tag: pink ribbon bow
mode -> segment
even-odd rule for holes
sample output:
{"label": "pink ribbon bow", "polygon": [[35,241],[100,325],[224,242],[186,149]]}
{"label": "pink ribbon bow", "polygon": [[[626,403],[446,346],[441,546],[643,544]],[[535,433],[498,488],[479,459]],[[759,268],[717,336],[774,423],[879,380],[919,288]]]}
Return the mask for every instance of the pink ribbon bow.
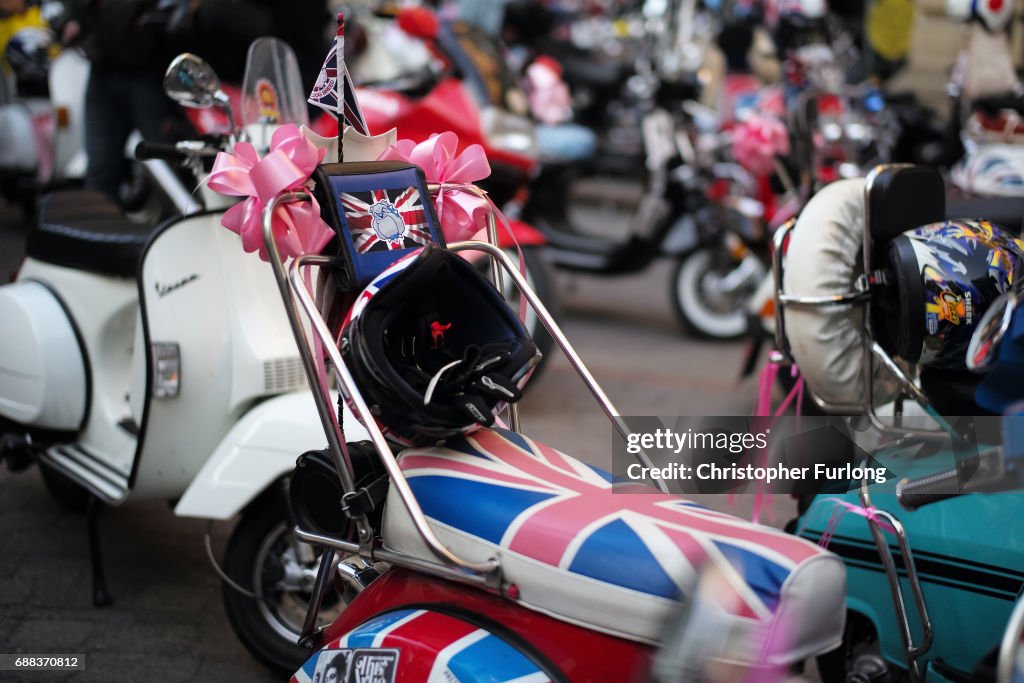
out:
{"label": "pink ribbon bow", "polygon": [[483,149],[479,144],[468,145],[461,153],[457,153],[459,141],[455,133],[448,131],[431,137],[419,143],[405,139],[397,141],[382,154],[378,159],[406,161],[422,168],[427,182],[441,185],[434,199],[435,207],[446,241],[453,242],[469,239],[484,227],[487,215],[491,208],[489,201],[460,190],[486,177],[492,172]]}
{"label": "pink ribbon bow", "polygon": [[756,176],[770,175],[774,168],[774,159],[776,155],[785,155],[789,153],[789,143],[788,132],[784,124],[777,119],[752,113],[748,119],[736,125],[733,131],[732,144],[732,154],[739,164]]}
{"label": "pink ribbon bow", "polygon": [[[258,251],[261,259],[269,261],[262,237],[261,220],[264,207],[281,193],[304,188],[326,153],[304,137],[295,125],[289,124],[281,127],[272,135],[269,153],[261,159],[253,145],[247,142],[236,143],[232,153],[221,152],[217,156],[207,183],[212,190],[228,196],[245,197],[243,201],[229,209],[222,218],[221,224],[241,236],[245,252]],[[319,253],[334,235],[332,229],[322,220],[318,203],[314,199],[310,202],[295,202],[282,205],[276,209],[273,230],[277,246],[283,258],[290,258],[309,253]]]}

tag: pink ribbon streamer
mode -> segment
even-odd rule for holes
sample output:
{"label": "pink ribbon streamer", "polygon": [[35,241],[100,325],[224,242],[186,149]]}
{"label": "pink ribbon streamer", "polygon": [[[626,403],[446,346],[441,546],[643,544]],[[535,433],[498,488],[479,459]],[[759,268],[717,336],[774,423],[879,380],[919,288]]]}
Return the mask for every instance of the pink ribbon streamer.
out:
{"label": "pink ribbon streamer", "polygon": [[[277,195],[306,187],[316,167],[323,159],[325,152],[304,137],[295,125],[289,124],[279,128],[272,136],[269,153],[261,159],[252,144],[245,142],[236,143],[232,153],[222,152],[217,155],[207,183],[211,189],[224,195],[245,198],[222,215],[221,225],[241,236],[245,252],[257,252],[263,261],[269,260],[262,238],[261,220],[263,210]],[[320,216],[320,208],[315,199],[310,202],[292,202],[276,208],[273,229],[276,244],[283,258],[288,259],[302,254],[319,253],[333,236],[333,232]]]}
{"label": "pink ribbon streamer", "polygon": [[[482,145],[471,144],[458,154],[459,138],[454,132],[449,131],[431,135],[428,139],[418,143],[405,139],[397,141],[378,157],[379,160],[399,160],[419,166],[423,170],[426,181],[440,186],[434,196],[435,208],[446,242],[456,242],[471,239],[485,229],[488,214],[494,213],[498,223],[516,246],[520,272],[525,275],[526,269],[524,256],[507,219],[490,198],[466,191],[476,182],[490,175],[491,169]],[[525,320],[527,302],[525,297],[520,297],[519,320]]]}
{"label": "pink ribbon streamer", "polygon": [[[848,502],[836,497],[829,497],[815,502],[815,506],[821,503],[828,502],[835,504],[834,509],[818,542],[821,547],[828,548],[841,519],[848,513],[852,513],[865,519],[887,532],[895,534],[895,528],[889,523],[879,517],[879,510],[873,506],[867,507]],[[797,534],[798,536],[803,530],[803,522]],[[809,516],[809,512],[804,517],[805,522]]]}
{"label": "pink ribbon streamer", "polygon": [[[776,409],[772,411],[772,393],[778,373],[782,366],[777,361],[769,361],[761,371],[759,378],[757,401],[753,412],[754,416],[771,418],[768,422],[768,427],[772,427],[795,400],[795,408],[798,432],[804,393],[804,379],[800,376],[797,367],[792,365],[791,372],[796,381],[792,389]],[[764,491],[762,483],[758,481],[754,497],[754,503],[751,520],[756,524],[760,523],[762,509],[771,503],[772,494]],[[766,465],[767,452],[761,451],[759,466]],[[731,504],[733,497],[729,496]],[[768,508],[770,517],[771,508]]]}
{"label": "pink ribbon streamer", "polygon": [[436,212],[447,242],[455,242],[469,239],[485,226],[487,216],[493,206],[489,200],[465,192],[464,188],[490,175],[491,171],[484,149],[478,144],[469,145],[461,153],[457,153],[459,140],[455,133],[450,131],[432,135],[426,140],[416,143],[411,140],[399,140],[385,151],[378,159],[406,161],[420,167],[423,171],[426,181],[441,186],[434,199]]}

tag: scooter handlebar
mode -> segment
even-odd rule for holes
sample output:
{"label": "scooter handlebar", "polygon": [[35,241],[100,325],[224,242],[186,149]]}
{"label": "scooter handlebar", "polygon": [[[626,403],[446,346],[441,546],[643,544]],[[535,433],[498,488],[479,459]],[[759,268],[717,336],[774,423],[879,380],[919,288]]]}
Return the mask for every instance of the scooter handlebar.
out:
{"label": "scooter handlebar", "polygon": [[903,507],[909,510],[915,510],[923,506],[961,495],[960,472],[956,467],[941,472],[912,479],[903,479],[897,483],[896,490],[897,499]]}
{"label": "scooter handlebar", "polygon": [[167,143],[146,141],[144,140],[139,142],[135,149],[135,155],[136,159],[143,161],[151,159],[157,159],[171,161],[185,161],[189,156],[187,152],[180,149],[176,143]]}
{"label": "scooter handlebar", "polygon": [[1007,459],[1002,448],[996,447],[964,457],[953,468],[912,479],[904,479],[897,483],[896,490],[897,499],[904,508],[910,510],[961,495],[972,493],[991,493],[1024,488],[1024,470],[1017,458]]}

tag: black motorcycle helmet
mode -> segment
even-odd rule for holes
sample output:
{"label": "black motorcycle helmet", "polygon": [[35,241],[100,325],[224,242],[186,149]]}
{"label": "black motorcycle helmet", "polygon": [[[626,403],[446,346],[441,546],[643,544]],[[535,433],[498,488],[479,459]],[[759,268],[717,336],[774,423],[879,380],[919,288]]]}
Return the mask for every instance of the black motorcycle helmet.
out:
{"label": "black motorcycle helmet", "polygon": [[15,77],[18,93],[24,96],[45,96],[48,92],[48,76],[50,64],[50,55],[54,42],[54,36],[48,29],[37,27],[28,27],[17,31],[9,40],[5,50],[4,57]]}
{"label": "black motorcycle helmet", "polygon": [[886,351],[909,362],[934,367],[961,369],[965,367],[967,347],[974,332],[991,303],[1013,285],[1015,272],[1024,261],[1024,242],[988,221],[960,219],[927,225],[907,232],[895,238],[885,249],[882,266],[886,283],[872,300],[872,324],[877,340]]}
{"label": "black motorcycle helmet", "polygon": [[394,264],[375,279],[360,295],[341,332],[341,352],[360,392],[387,438],[402,445],[428,445],[493,423],[495,413],[521,397],[521,391],[541,355],[520,321],[494,287],[469,263],[452,252],[428,246]]}

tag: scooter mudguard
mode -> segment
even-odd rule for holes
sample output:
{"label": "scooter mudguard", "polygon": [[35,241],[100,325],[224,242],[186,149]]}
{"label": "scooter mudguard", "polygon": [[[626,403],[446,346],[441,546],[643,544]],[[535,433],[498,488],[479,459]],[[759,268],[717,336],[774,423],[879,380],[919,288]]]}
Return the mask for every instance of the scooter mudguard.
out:
{"label": "scooter mudguard", "polygon": [[333,680],[339,683],[428,683],[454,681],[465,683],[496,683],[508,681],[527,681],[541,683],[558,679],[530,656],[504,638],[463,618],[439,611],[411,607],[378,614],[315,653],[291,679],[292,683],[322,683]]}
{"label": "scooter mudguard", "polygon": [[[307,389],[274,397],[259,404],[248,412],[235,424],[200,470],[177,504],[175,512],[178,516],[223,520],[232,518],[276,480],[294,470],[296,457],[305,451],[323,448],[325,444],[322,429],[312,397]],[[368,432],[346,409],[344,422],[346,440],[352,442],[368,439]],[[332,396],[332,405],[338,401]]]}
{"label": "scooter mudguard", "polygon": [[39,282],[22,281],[0,287],[0,320],[4,321],[5,332],[0,337],[0,373],[4,378],[0,395],[0,416],[27,426],[70,431],[79,429],[87,410],[89,385],[85,362],[73,324],[62,304],[50,289]]}
{"label": "scooter mudguard", "polygon": [[[1015,602],[1024,585],[1024,529],[1016,521],[1024,517],[1024,494],[1017,492],[963,495],[909,512],[899,506],[894,493],[896,481],[945,470],[954,464],[949,450],[918,459],[905,451],[876,454],[876,459],[896,475],[884,483],[870,486],[874,505],[895,515],[904,524],[934,630],[934,641],[925,659],[941,659],[945,665],[969,673],[979,659],[999,641]],[[896,665],[905,666],[900,631],[887,580],[865,518],[848,513],[840,518],[827,548],[841,556],[847,568],[847,609],[868,618],[876,629],[883,656]],[[860,502],[856,493],[839,496],[818,496],[801,521],[801,536],[818,541],[838,507],[835,498],[858,506]],[[914,607],[896,537],[886,534],[901,577],[916,642],[921,642],[920,620]]]}
{"label": "scooter mudguard", "polygon": [[[523,681],[632,682],[646,679],[653,647],[589,629],[522,606],[505,597],[461,584],[394,567],[369,584],[323,633],[324,650],[369,647],[399,649],[396,677],[388,683],[472,681],[496,681],[515,680],[514,672],[522,670]],[[291,680],[304,683],[314,681],[319,656],[315,654]],[[417,618],[400,622],[412,612],[422,612]],[[339,681],[365,680],[352,675]]]}

